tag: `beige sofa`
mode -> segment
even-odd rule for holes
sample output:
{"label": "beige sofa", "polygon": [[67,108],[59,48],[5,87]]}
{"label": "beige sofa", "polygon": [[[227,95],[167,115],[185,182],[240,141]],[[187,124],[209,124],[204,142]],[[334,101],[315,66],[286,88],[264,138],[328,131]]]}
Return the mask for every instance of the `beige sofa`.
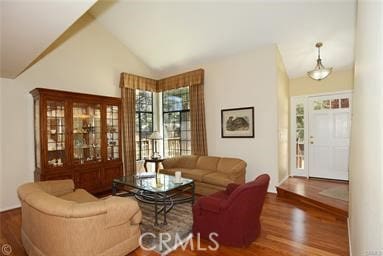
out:
{"label": "beige sofa", "polygon": [[246,164],[243,160],[235,158],[225,158],[209,156],[183,156],[179,157],[166,159],[162,162],[164,168],[159,171],[165,174],[174,175],[176,171],[182,171],[182,177],[194,179],[196,185],[195,189],[197,194],[206,195],[222,190],[224,190],[229,183],[236,183],[241,184],[245,183]]}
{"label": "beige sofa", "polygon": [[58,181],[49,181],[24,184],[18,188],[18,193],[22,207],[22,226],[21,233],[23,245],[28,255],[50,256],[79,255],[125,255],[137,248],[140,234],[139,224],[142,217],[140,209],[136,201],[131,199],[113,196],[103,200],[98,199],[82,189],[74,190],[74,184],[72,180],[60,180]]}

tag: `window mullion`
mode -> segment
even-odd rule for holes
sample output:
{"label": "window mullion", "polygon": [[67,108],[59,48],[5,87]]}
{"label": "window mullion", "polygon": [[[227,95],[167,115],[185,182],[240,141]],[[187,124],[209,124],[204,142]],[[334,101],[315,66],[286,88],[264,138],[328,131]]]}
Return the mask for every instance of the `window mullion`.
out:
{"label": "window mullion", "polygon": [[179,111],[179,119],[180,135],[180,150],[179,154],[182,155],[182,113],[183,112]]}
{"label": "window mullion", "polygon": [[139,131],[139,157],[141,161],[142,158],[142,137],[141,132],[142,134],[141,121],[141,112],[138,112],[139,126],[138,125]]}

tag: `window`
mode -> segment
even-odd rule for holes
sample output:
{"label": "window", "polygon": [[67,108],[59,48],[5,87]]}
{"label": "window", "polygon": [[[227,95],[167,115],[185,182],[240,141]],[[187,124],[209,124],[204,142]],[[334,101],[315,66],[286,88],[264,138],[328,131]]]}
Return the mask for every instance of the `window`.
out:
{"label": "window", "polygon": [[[306,97],[303,96],[291,97],[291,113],[290,118],[291,118],[290,147],[291,156],[290,165],[291,175],[296,176],[308,176],[308,149],[307,141],[308,137],[308,112],[307,103]],[[319,104],[322,109],[322,102],[319,103],[313,103],[313,106],[318,106]]]}
{"label": "window", "polygon": [[149,139],[148,138],[153,131],[153,93],[151,92],[136,90],[136,114],[135,118],[136,122],[136,135],[135,133],[136,141],[136,159],[141,160],[152,155],[152,147]]}
{"label": "window", "polygon": [[296,105],[296,146],[295,144],[296,150],[296,169],[304,169],[304,130],[305,126],[304,121],[304,105],[305,104],[301,103]]}
{"label": "window", "polygon": [[331,109],[348,108],[350,107],[349,98],[340,98],[342,99],[334,98],[336,99],[315,100],[313,104],[313,110],[326,110]]}
{"label": "window", "polygon": [[190,115],[190,111],[189,88],[187,87],[176,89],[163,92],[162,96],[163,110],[164,145],[164,157],[172,157],[182,155],[191,155],[191,132]]}

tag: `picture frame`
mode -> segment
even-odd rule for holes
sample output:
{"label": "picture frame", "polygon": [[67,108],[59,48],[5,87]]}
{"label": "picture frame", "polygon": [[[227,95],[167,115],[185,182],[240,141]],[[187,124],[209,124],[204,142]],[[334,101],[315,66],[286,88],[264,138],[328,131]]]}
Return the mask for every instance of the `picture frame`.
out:
{"label": "picture frame", "polygon": [[255,129],[254,124],[254,107],[244,107],[240,108],[222,109],[221,112],[221,138],[254,138]]}

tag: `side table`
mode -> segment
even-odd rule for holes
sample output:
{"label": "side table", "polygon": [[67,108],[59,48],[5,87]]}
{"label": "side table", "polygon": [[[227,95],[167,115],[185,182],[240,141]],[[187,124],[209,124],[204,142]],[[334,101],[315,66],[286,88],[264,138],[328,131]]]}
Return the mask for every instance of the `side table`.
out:
{"label": "side table", "polygon": [[159,167],[159,163],[161,163],[166,159],[162,158],[145,158],[144,161],[144,167],[146,172],[148,171],[147,168],[147,164],[148,162],[153,163],[155,163],[155,171],[157,174]]}

